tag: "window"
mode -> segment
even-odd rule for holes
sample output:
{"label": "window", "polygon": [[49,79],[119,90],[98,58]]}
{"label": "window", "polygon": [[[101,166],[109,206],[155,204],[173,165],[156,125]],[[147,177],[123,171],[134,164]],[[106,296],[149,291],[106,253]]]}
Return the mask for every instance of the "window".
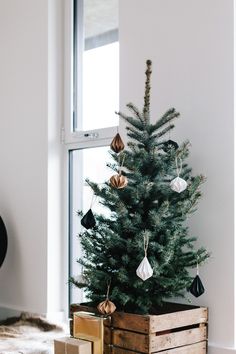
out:
{"label": "window", "polygon": [[[77,211],[81,210],[85,212],[89,209],[92,199],[92,192],[85,182],[86,177],[98,183],[102,183],[110,178],[112,172],[105,166],[109,159],[109,144],[117,132],[118,117],[114,112],[119,109],[119,54],[118,31],[118,0],[74,0],[71,12],[71,17],[73,24],[73,35],[67,51],[73,53],[73,62],[68,60],[66,67],[70,73],[67,87],[69,92],[66,101],[65,144],[67,152],[69,169],[69,176],[68,180],[69,190],[69,275],[77,276],[82,271],[76,260],[83,255],[77,236],[82,229]],[[83,293],[76,288],[69,288],[69,302],[78,302],[83,300]],[[97,200],[93,205],[94,212],[102,209]]]}

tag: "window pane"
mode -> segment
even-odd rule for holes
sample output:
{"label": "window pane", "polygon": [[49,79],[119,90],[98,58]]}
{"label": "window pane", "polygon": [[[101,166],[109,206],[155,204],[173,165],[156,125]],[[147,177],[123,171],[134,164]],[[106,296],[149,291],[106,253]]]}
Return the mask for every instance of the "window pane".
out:
{"label": "window pane", "polygon": [[119,110],[119,54],[118,31],[118,0],[75,0],[77,5],[75,12],[78,17],[83,15],[83,19],[75,20],[75,34],[74,71],[75,109],[73,123],[73,131],[98,129],[118,125],[118,118],[114,111]]}
{"label": "window pane", "polygon": [[[85,183],[85,179],[88,178],[92,181],[98,183],[103,183],[111,178],[112,172],[106,165],[107,162],[112,161],[108,152],[108,147],[97,147],[99,148],[94,148],[82,150],[75,150],[70,153],[70,275],[77,276],[81,273],[81,266],[75,261],[82,256],[82,251],[79,240],[77,236],[83,229],[80,223],[81,218],[77,215],[77,211],[83,210],[84,215],[89,209],[93,198],[93,194],[90,187]],[[70,294],[70,303],[83,301],[83,292],[72,286]],[[107,214],[109,211],[99,204],[99,200],[95,200],[92,209],[95,212],[103,213]]]}
{"label": "window pane", "polygon": [[89,50],[84,52],[83,81],[83,129],[87,130],[119,125],[118,124],[118,117],[114,112],[119,110],[119,44],[117,42]]}

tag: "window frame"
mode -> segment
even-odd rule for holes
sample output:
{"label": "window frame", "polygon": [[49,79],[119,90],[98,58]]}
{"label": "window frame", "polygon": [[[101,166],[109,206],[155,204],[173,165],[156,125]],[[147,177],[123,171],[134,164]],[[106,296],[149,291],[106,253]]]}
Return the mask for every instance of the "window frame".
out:
{"label": "window frame", "polygon": [[[72,237],[76,236],[72,234],[72,204],[71,193],[73,188],[71,184],[72,183],[71,166],[71,152],[74,150],[83,150],[83,149],[109,146],[112,140],[118,131],[119,126],[111,126],[98,129],[88,130],[76,130],[77,124],[79,125],[78,117],[82,117],[82,72],[83,65],[82,60],[84,48],[83,33],[83,0],[65,0],[64,17],[64,49],[65,53],[64,62],[64,116],[61,128],[61,141],[63,145],[64,161],[64,187],[63,198],[64,202],[63,211],[65,223],[64,229],[67,235],[66,259],[68,279],[71,273],[71,262],[76,261],[71,259],[72,251]],[[64,305],[67,310],[71,300],[71,295],[70,286],[68,286],[67,296],[67,304]],[[80,62],[77,61],[80,56]]]}
{"label": "window frame", "polygon": [[[111,140],[117,132],[118,126],[110,126],[98,129],[86,130],[78,129],[77,131],[75,128],[79,127],[79,117],[82,117],[82,71],[83,65],[82,58],[84,49],[83,38],[83,0],[65,0],[65,53],[68,53],[65,57],[65,96],[64,119],[64,123],[62,127],[61,135],[62,141],[66,146],[69,145],[69,149],[87,148],[92,147],[109,145]],[[79,56],[81,60],[78,62]]]}

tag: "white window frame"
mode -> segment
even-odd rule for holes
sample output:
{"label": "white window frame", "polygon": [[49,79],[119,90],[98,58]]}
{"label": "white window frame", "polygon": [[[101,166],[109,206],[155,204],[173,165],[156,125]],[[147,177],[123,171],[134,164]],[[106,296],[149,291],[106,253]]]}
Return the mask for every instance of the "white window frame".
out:
{"label": "white window frame", "polygon": [[[70,151],[98,147],[109,146],[111,142],[118,130],[118,126],[106,127],[101,129],[73,131],[73,122],[75,111],[82,119],[82,84],[75,91],[74,84],[74,65],[73,61],[74,53],[73,47],[74,35],[74,23],[73,4],[74,0],[65,0],[64,17],[64,50],[65,54],[64,61],[64,117],[61,129],[61,140],[64,147],[64,197],[63,195],[64,205],[65,225],[64,229],[66,234],[68,235],[65,259],[68,266],[68,275],[70,275],[71,265],[73,261],[70,256],[71,254],[71,231],[70,233],[71,222],[70,207],[71,209],[70,194],[70,180],[69,165]],[[80,10],[78,29],[77,33],[80,37],[79,43],[83,43],[83,0],[77,0],[78,6],[77,10]],[[82,79],[82,61],[79,68],[77,65],[77,72]],[[68,297],[66,301],[65,308],[66,309],[70,300],[70,292],[68,287]],[[82,59],[83,48],[84,47],[77,48],[79,54]],[[75,97],[78,93],[79,90],[79,97]],[[77,79],[77,85],[79,82]],[[75,105],[76,101],[77,108]]]}

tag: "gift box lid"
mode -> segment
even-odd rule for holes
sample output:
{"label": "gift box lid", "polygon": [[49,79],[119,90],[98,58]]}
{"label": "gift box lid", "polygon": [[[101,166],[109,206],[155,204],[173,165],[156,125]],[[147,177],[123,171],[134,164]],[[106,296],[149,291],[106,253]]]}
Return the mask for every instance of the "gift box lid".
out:
{"label": "gift box lid", "polygon": [[91,342],[79,339],[67,337],[61,337],[63,338],[58,338],[54,340],[54,346],[55,354],[92,354],[92,344]]}

